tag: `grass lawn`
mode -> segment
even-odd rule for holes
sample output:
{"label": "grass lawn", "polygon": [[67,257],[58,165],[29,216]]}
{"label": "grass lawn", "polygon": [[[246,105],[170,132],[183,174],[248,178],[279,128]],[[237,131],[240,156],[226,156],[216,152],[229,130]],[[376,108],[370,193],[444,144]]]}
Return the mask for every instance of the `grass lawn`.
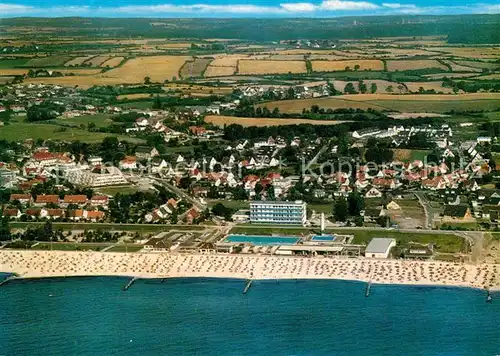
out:
{"label": "grass lawn", "polygon": [[103,114],[98,114],[96,115],[85,115],[77,117],[65,119],[58,119],[49,121],[52,123],[65,125],[69,124],[77,126],[82,125],[82,124],[86,126],[91,123],[95,124],[99,128],[108,126],[114,122],[110,119],[111,115]]}
{"label": "grass lawn", "polygon": [[318,204],[308,204],[307,207],[308,209],[313,210],[317,213],[325,213],[325,215],[331,215],[333,210],[333,201],[332,203]]}
{"label": "grass lawn", "polygon": [[101,142],[105,137],[112,136],[117,136],[119,140],[125,140],[133,142],[141,142],[143,141],[126,136],[103,133],[96,133],[74,128],[64,128],[58,125],[44,124],[18,123],[11,124],[3,126],[0,131],[0,139],[4,139],[10,141],[19,141],[27,139],[35,139],[69,140],[79,140],[83,142],[94,143]]}
{"label": "grass lawn", "polygon": [[124,252],[131,253],[139,251],[143,248],[143,246],[135,245],[116,245],[105,252]]}
{"label": "grass lawn", "polygon": [[117,194],[117,193],[126,194],[133,194],[139,191],[138,187],[130,185],[126,185],[128,186],[113,186],[98,188],[94,189],[100,193],[107,195],[111,195],[113,196]]}
{"label": "grass lawn", "polygon": [[112,245],[112,243],[40,243],[31,249],[38,250],[48,250],[73,251],[78,251],[89,250],[98,251],[102,250],[107,247]]}
{"label": "grass lawn", "polygon": [[208,206],[211,208],[218,203],[219,203],[223,204],[226,208],[230,208],[235,210],[244,209],[249,209],[249,202],[242,201],[228,200],[209,200],[211,201],[207,201]]}
{"label": "grass lawn", "polygon": [[[60,228],[63,230],[97,230],[130,231],[147,233],[145,232],[159,232],[173,230],[203,230],[204,226],[190,225],[171,225],[137,224],[120,224],[98,223],[67,223],[53,222],[52,224],[54,229]],[[26,228],[30,227],[43,226],[46,222],[12,222],[8,224],[13,229]]]}
{"label": "grass lawn", "polygon": [[429,150],[413,150],[413,149],[411,150],[410,159],[411,161],[418,160],[424,161],[425,157],[432,152]]}

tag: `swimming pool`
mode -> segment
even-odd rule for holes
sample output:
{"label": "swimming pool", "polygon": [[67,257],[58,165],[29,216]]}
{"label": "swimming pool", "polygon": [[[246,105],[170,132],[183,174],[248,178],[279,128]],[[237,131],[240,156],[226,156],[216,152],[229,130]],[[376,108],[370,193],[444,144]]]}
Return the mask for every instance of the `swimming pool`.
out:
{"label": "swimming pool", "polygon": [[311,241],[324,242],[332,242],[336,240],[336,236],[332,235],[316,235],[311,238]]}
{"label": "swimming pool", "polygon": [[295,236],[271,236],[249,235],[228,235],[224,242],[235,243],[249,243],[255,245],[291,245],[296,243],[301,239]]}

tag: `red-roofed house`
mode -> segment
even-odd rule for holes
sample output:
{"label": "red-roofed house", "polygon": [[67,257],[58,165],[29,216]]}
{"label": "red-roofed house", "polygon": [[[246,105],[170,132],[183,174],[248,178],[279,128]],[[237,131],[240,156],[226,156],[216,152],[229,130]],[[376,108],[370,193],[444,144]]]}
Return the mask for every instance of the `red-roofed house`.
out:
{"label": "red-roofed house", "polygon": [[372,184],[376,187],[393,189],[397,187],[396,182],[394,179],[374,178]]}
{"label": "red-roofed house", "polygon": [[198,126],[190,126],[189,129],[192,134],[196,136],[201,136],[205,134],[206,133],[206,129],[204,127]]}
{"label": "red-roofed house", "polygon": [[38,195],[36,198],[35,205],[40,206],[44,206],[47,204],[51,203],[55,204],[59,204],[60,200],[58,195]]}
{"label": "red-roofed house", "polygon": [[268,179],[272,181],[273,180],[280,179],[281,177],[280,173],[272,172],[270,173],[265,177]]}
{"label": "red-roofed house", "polygon": [[31,204],[33,200],[31,195],[29,194],[11,194],[10,198],[10,202],[16,201],[16,200],[20,202],[21,204],[26,205]]}
{"label": "red-roofed house", "polygon": [[132,156],[126,156],[124,159],[119,162],[119,168],[122,169],[137,169],[137,161],[136,157]]}
{"label": "red-roofed house", "polygon": [[25,215],[32,217],[35,217],[40,216],[41,212],[41,209],[28,209],[25,211]]}
{"label": "red-roofed house", "polygon": [[3,216],[6,217],[13,219],[15,219],[19,218],[22,214],[20,210],[16,208],[17,209],[4,209],[3,212]]}
{"label": "red-roofed house", "polygon": [[67,211],[67,216],[70,220],[75,221],[80,221],[83,217],[84,210],[78,209],[76,210],[71,210]]}
{"label": "red-roofed house", "polygon": [[65,195],[64,197],[63,204],[67,206],[68,205],[73,204],[80,205],[84,205],[86,204],[88,200],[86,195]]}
{"label": "red-roofed house", "polygon": [[195,219],[199,218],[200,214],[195,208],[191,208],[187,213],[186,215],[186,219],[187,223],[191,224],[193,223]]}
{"label": "red-roofed house", "polygon": [[84,211],[83,217],[87,220],[94,222],[104,219],[105,213],[101,211]]}
{"label": "red-roofed house", "polygon": [[90,200],[91,205],[94,206],[108,206],[109,200],[108,196],[93,196]]}
{"label": "red-roofed house", "polygon": [[60,218],[64,216],[64,210],[62,209],[42,209],[40,214],[41,218],[46,217],[50,219],[55,219]]}

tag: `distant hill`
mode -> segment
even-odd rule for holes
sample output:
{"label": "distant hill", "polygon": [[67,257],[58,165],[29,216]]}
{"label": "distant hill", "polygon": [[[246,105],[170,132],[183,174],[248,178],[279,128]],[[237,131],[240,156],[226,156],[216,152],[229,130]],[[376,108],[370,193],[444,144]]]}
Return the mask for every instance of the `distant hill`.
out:
{"label": "distant hill", "polygon": [[[85,35],[92,38],[110,37],[119,38],[141,37],[156,38],[164,37],[177,38],[227,38],[256,41],[274,41],[290,39],[344,39],[349,38],[358,39],[376,37],[381,37],[447,35],[450,43],[466,43],[471,44],[500,43],[500,15],[460,15],[456,16],[385,16],[349,17],[314,19],[301,18],[291,19],[204,19],[192,18],[188,19],[104,18],[9,18],[0,20],[0,29],[18,27],[20,31],[15,33],[35,38],[54,36],[53,28],[59,36]],[[51,29],[50,31],[37,31],[44,28]],[[26,28],[32,29],[31,33],[26,32]]]}

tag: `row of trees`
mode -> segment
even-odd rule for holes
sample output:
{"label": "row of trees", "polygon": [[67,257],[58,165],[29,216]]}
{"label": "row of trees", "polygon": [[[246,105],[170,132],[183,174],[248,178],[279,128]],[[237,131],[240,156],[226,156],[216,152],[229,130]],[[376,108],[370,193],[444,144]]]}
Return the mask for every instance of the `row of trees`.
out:
{"label": "row of trees", "polygon": [[364,207],[364,198],[357,192],[353,192],[348,195],[347,199],[342,196],[336,199],[333,208],[333,215],[336,221],[343,222],[347,221],[348,218],[354,218],[356,225],[362,226],[363,220],[360,214]]}

